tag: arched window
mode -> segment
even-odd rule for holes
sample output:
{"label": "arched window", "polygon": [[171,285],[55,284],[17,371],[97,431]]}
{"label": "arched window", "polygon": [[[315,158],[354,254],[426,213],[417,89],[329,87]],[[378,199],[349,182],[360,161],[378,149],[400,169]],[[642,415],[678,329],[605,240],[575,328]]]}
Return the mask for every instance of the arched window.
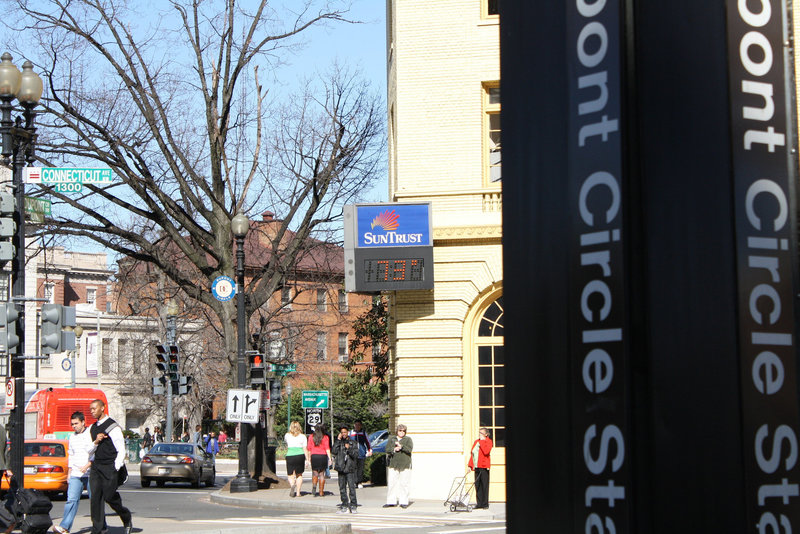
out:
{"label": "arched window", "polygon": [[503,320],[504,313],[502,295],[487,307],[479,321],[477,342],[478,368],[478,418],[480,426],[490,428],[495,446],[505,447],[505,396]]}

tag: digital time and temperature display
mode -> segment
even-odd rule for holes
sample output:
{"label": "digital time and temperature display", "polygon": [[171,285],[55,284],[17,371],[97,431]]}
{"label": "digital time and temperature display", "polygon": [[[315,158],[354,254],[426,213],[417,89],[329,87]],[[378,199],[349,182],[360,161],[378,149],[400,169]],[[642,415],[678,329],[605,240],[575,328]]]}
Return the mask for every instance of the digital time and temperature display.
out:
{"label": "digital time and temperature display", "polygon": [[405,258],[403,259],[368,259],[364,261],[364,280],[369,283],[394,282],[420,282],[424,280],[424,258]]}

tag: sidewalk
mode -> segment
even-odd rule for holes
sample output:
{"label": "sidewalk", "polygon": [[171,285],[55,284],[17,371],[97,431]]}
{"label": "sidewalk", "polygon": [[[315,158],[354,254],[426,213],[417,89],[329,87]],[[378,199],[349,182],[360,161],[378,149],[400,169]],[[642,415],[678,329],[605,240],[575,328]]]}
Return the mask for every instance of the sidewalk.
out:
{"label": "sidewalk", "polygon": [[[331,478],[326,481],[324,497],[314,497],[311,493],[311,483],[310,476],[304,478],[300,497],[291,498],[287,489],[262,489],[247,493],[230,493],[227,486],[210,494],[210,499],[214,503],[260,509],[267,511],[274,510],[303,513],[335,513],[340,502],[336,471],[331,471]],[[359,513],[414,518],[422,517],[443,519],[449,518],[456,522],[499,520],[505,520],[506,514],[505,503],[492,503],[488,510],[480,510],[451,512],[448,506],[444,505],[445,496],[440,500],[410,499],[410,506],[405,509],[398,507],[384,508],[387,487],[366,485],[363,489],[357,489],[358,509]],[[221,476],[234,476],[238,469],[238,461],[219,459],[217,463],[217,473]],[[350,528],[343,530],[337,527],[318,525],[314,528],[294,527],[291,532],[349,532]],[[222,530],[202,531],[192,531],[196,534],[209,534],[242,532],[255,530],[232,527]],[[277,476],[286,479],[285,461],[277,461]],[[133,464],[128,466],[136,473],[139,465]],[[271,527],[270,532],[276,533],[281,531]]]}

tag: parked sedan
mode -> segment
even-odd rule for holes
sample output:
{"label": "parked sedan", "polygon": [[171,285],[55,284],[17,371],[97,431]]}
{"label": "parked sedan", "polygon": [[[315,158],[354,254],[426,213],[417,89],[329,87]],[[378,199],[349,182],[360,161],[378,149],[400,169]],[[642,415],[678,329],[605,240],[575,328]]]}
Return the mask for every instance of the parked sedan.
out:
{"label": "parked sedan", "polygon": [[[68,466],[68,440],[45,440],[24,441],[24,484],[26,488],[36,489],[47,492],[57,493],[66,492],[68,484],[69,471]],[[6,473],[0,482],[0,490],[9,490],[9,478]]]}
{"label": "parked sedan", "polygon": [[215,485],[215,461],[213,456],[205,452],[197,445],[185,443],[156,443],[142,459],[140,466],[141,487],[149,487],[152,480],[159,487],[163,487],[166,482],[190,482],[196,489],[202,481],[209,487]]}
{"label": "parked sedan", "polygon": [[374,454],[381,453],[386,453],[385,449],[386,443],[388,439],[389,433],[388,428],[383,430],[374,432],[369,434],[368,438],[370,442],[371,447]]}

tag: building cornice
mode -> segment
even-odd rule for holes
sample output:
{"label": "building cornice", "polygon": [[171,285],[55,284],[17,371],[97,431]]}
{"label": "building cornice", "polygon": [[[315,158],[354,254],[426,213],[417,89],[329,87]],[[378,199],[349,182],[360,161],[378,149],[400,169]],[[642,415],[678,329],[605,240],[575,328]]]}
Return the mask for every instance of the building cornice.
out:
{"label": "building cornice", "polygon": [[500,241],[502,238],[502,227],[499,225],[486,225],[482,226],[468,226],[446,227],[435,227],[433,230],[433,236],[435,241],[459,241],[468,240],[491,241]]}

